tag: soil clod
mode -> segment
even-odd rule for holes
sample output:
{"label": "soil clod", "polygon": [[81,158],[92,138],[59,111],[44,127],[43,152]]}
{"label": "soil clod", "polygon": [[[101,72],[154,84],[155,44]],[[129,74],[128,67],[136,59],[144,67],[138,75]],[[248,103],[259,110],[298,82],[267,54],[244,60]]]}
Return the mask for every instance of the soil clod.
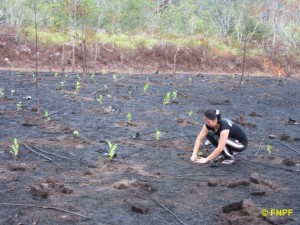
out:
{"label": "soil clod", "polygon": [[132,211],[135,212],[143,214],[147,213],[149,209],[147,207],[143,206],[138,203],[136,203],[132,205],[131,208]]}

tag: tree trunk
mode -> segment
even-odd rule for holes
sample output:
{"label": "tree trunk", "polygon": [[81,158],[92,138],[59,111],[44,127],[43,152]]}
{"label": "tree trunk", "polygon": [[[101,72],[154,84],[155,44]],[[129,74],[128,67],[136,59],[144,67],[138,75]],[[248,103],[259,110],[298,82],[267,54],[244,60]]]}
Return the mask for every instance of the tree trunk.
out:
{"label": "tree trunk", "polygon": [[84,83],[86,76],[86,41],[83,37],[82,41],[82,45],[83,59],[83,71],[82,82],[81,82],[83,86],[83,82]]}
{"label": "tree trunk", "polygon": [[65,56],[65,51],[64,44],[62,44],[62,51],[61,66],[61,71],[62,77],[64,74],[64,72],[65,68],[64,70],[65,58],[64,60]]}
{"label": "tree trunk", "polygon": [[35,83],[36,89],[36,103],[37,112],[38,116],[40,113],[40,109],[39,92],[39,83],[38,66],[38,42],[37,25],[37,20],[36,16],[37,10],[36,1],[35,3],[35,7],[34,11],[35,17],[35,43],[36,47],[35,49],[36,63],[35,67],[36,71],[36,79]]}
{"label": "tree trunk", "polygon": [[242,71],[240,82],[239,85],[239,87],[241,87],[243,79],[245,69],[246,59],[247,42],[246,37],[244,40],[243,58]]}

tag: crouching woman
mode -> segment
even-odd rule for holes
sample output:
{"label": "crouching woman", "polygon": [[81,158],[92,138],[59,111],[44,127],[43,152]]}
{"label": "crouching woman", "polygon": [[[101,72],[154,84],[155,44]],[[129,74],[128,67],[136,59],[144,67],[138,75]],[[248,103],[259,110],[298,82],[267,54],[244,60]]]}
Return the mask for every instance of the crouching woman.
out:
{"label": "crouching woman", "polygon": [[[244,131],[237,125],[231,121],[225,118],[221,118],[221,114],[219,110],[209,109],[204,112],[204,119],[205,123],[202,128],[195,142],[193,152],[190,160],[196,163],[206,163],[216,158],[220,159],[223,164],[233,164],[235,161],[235,153],[244,151],[247,148],[248,140],[246,135]],[[206,158],[202,157],[198,158],[197,154],[200,148],[202,141],[206,138],[215,148],[213,152],[208,156]]]}

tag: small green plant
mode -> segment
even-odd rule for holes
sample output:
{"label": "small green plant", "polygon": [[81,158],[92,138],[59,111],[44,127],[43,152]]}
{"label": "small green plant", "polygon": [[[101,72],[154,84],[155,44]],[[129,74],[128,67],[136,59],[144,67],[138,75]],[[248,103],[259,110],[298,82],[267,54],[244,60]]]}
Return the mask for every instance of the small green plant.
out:
{"label": "small green plant", "polygon": [[266,151],[268,152],[269,156],[271,156],[273,147],[271,145],[267,144],[266,147]]}
{"label": "small green plant", "polygon": [[75,90],[76,95],[80,90],[80,81],[76,80],[78,81],[76,81]]}
{"label": "small green plant", "polygon": [[0,97],[3,97],[4,95],[4,89],[2,88],[0,88]]}
{"label": "small green plant", "polygon": [[73,134],[75,137],[79,137],[80,136],[80,132],[76,130],[74,132],[73,130]]}
{"label": "small green plant", "polygon": [[11,147],[12,151],[11,152],[15,159],[16,159],[17,156],[19,151],[19,146],[18,139],[16,138],[14,138],[13,142],[13,146],[12,144]]}
{"label": "small green plant", "polygon": [[193,78],[191,77],[189,77],[189,82],[192,83],[193,82]]}
{"label": "small green plant", "polygon": [[170,95],[171,95],[169,91],[168,93],[167,91],[166,96],[163,101],[163,103],[164,105],[169,104],[170,100]]}
{"label": "small green plant", "polygon": [[112,158],[116,155],[117,145],[110,142],[111,141],[106,140],[106,141],[108,144],[109,149],[108,150],[108,154],[109,158]]}
{"label": "small green plant", "polygon": [[128,124],[129,123],[131,123],[132,116],[130,112],[128,112],[127,117]]}
{"label": "small green plant", "polygon": [[91,79],[93,80],[95,75],[94,71],[91,75]]}
{"label": "small green plant", "polygon": [[58,73],[56,71],[54,74],[54,77],[57,77],[58,75]]}
{"label": "small green plant", "polygon": [[177,91],[173,91],[172,94],[172,98],[173,100],[177,98]]}
{"label": "small green plant", "polygon": [[189,111],[188,114],[190,116],[192,116],[193,112],[194,111]]}
{"label": "small green plant", "polygon": [[63,88],[64,86],[65,81],[63,81],[60,83],[60,87]]}
{"label": "small green plant", "polygon": [[118,74],[113,74],[113,80],[116,81],[117,81],[118,76],[116,75]]}
{"label": "small green plant", "polygon": [[217,80],[215,81],[219,81],[221,78],[221,77],[219,74],[218,77],[217,75],[215,79]]}
{"label": "small green plant", "polygon": [[133,69],[131,68],[128,69],[128,74],[131,75],[133,74]]}
{"label": "small green plant", "polygon": [[46,119],[46,120],[50,120],[50,115],[48,110],[46,110],[44,114],[44,115]]}
{"label": "small green plant", "polygon": [[148,81],[145,85],[144,83],[144,95],[149,87],[149,85]]}
{"label": "small green plant", "polygon": [[82,80],[81,79],[80,75],[78,73],[76,76],[78,81]]}
{"label": "small green plant", "polygon": [[22,101],[19,101],[17,104],[17,111],[23,110],[22,109]]}
{"label": "small green plant", "polygon": [[34,83],[36,81],[36,77],[34,73],[32,71],[32,77]]}
{"label": "small green plant", "polygon": [[156,128],[156,140],[159,141],[160,137],[161,130],[160,132],[160,130]]}
{"label": "small green plant", "polygon": [[97,98],[97,100],[100,104],[101,106],[103,102],[103,96],[101,95],[100,94]]}

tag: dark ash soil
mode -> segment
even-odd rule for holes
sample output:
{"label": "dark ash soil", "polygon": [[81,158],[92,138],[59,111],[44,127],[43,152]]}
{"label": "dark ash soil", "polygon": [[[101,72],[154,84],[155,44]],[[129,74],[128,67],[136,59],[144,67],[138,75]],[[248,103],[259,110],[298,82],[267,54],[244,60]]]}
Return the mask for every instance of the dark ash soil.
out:
{"label": "dark ash soil", "polygon": [[[247,77],[241,89],[237,87],[239,79],[231,76],[187,75],[119,75],[114,79],[112,74],[102,75],[96,74],[94,78],[88,77],[79,93],[75,94],[75,84],[78,78],[77,74],[66,74],[64,77],[46,73],[40,75],[40,89],[41,117],[36,116],[35,84],[31,74],[26,72],[0,71],[0,88],[4,88],[4,96],[0,97],[0,224],[10,225],[21,224],[77,224],[81,225],[112,224],[188,224],[225,225],[230,224],[259,225],[276,224],[298,225],[300,221],[299,167],[300,163],[299,144],[299,125],[300,117],[299,80],[293,78]],[[193,164],[189,160],[195,139],[203,123],[202,112],[209,107],[220,109],[224,117],[230,118],[241,125],[247,133],[250,141],[248,149],[238,157],[237,163],[231,166],[220,164],[216,167]],[[261,217],[262,208],[269,209],[293,209],[292,216],[276,217]],[[108,148],[105,139],[117,144],[117,156],[110,161],[105,154]],[[21,142],[18,156],[15,160],[9,151],[15,137]],[[162,102],[168,92],[177,91],[178,96],[165,106]],[[160,140],[156,141],[155,133],[157,127],[161,132]],[[43,115],[48,109],[51,120],[46,120]],[[102,105],[95,99],[100,95],[104,96]],[[132,114],[131,123],[126,122],[128,111]],[[148,82],[149,88],[144,94],[143,85]],[[267,144],[272,147],[271,156],[266,150]],[[22,101],[22,110],[17,111],[17,104]],[[79,138],[72,135],[75,130],[80,132]],[[26,96],[31,96],[31,100],[25,100]]]}

